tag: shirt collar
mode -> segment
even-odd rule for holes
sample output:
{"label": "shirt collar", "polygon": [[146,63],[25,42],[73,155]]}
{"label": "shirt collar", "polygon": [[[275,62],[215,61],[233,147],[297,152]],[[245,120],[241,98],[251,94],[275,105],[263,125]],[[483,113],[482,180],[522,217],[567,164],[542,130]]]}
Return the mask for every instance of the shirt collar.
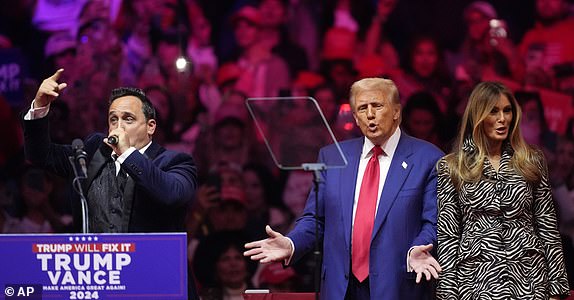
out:
{"label": "shirt collar", "polygon": [[[399,140],[401,135],[401,131],[399,127],[397,127],[393,134],[390,137],[390,138],[381,145],[380,145],[383,151],[383,153],[390,157],[392,157],[398,145]],[[375,146],[372,141],[365,137],[362,151],[361,158],[366,158],[371,155],[371,149]]]}
{"label": "shirt collar", "polygon": [[[142,154],[146,153],[145,152],[150,146],[152,142],[150,139],[150,142],[146,145],[140,149],[138,151]],[[116,158],[117,160],[118,155],[116,153],[112,151],[111,156],[115,162]]]}
{"label": "shirt collar", "polygon": [[150,142],[146,145],[140,149],[139,150],[140,153],[142,154],[146,153],[145,152],[150,146],[152,142],[150,139]]}

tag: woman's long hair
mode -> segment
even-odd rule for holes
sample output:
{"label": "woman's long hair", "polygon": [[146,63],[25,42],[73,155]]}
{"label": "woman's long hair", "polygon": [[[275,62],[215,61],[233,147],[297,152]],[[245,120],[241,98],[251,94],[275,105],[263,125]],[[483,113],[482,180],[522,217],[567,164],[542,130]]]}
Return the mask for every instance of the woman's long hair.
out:
{"label": "woman's long hair", "polygon": [[[510,90],[502,84],[497,82],[482,82],[475,87],[471,94],[462,119],[458,136],[451,153],[445,157],[450,169],[450,176],[458,189],[466,182],[476,182],[480,180],[485,159],[488,155],[488,139],[484,131],[484,120],[494,107],[501,96],[506,96],[511,104],[513,116],[509,129],[509,134],[504,143],[509,142],[514,153],[510,162],[512,168],[529,182],[534,183],[540,182],[542,157],[540,153],[529,146],[522,137],[520,130],[521,110],[515,98]],[[470,149],[466,146],[469,142],[475,145]]]}

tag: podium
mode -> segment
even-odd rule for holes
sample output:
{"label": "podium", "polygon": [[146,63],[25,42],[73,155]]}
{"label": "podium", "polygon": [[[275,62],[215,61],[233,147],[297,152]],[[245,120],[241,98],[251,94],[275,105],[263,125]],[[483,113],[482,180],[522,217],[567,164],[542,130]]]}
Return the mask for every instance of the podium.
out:
{"label": "podium", "polygon": [[147,233],[145,234],[44,234],[0,235],[0,286],[5,291],[1,294],[0,299],[183,299],[187,299],[187,239],[185,233]]}

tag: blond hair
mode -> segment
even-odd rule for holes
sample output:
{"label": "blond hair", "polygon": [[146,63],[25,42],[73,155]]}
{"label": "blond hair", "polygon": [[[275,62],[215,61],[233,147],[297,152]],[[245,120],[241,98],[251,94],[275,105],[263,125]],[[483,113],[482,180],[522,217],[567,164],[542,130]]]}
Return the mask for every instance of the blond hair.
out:
{"label": "blond hair", "polygon": [[350,104],[352,109],[355,110],[355,99],[359,93],[366,91],[381,91],[385,95],[390,95],[390,99],[391,103],[396,104],[400,104],[399,92],[397,87],[393,81],[389,79],[379,78],[365,78],[360,80],[353,83],[350,90]]}
{"label": "blond hair", "polygon": [[[521,109],[511,91],[501,83],[495,82],[482,82],[475,87],[471,94],[462,119],[457,139],[454,145],[453,150],[446,158],[450,171],[450,175],[458,189],[466,182],[476,182],[480,180],[485,159],[488,155],[488,139],[484,131],[484,121],[502,95],[506,96],[511,104],[513,116],[509,129],[508,138],[504,141],[509,143],[514,152],[510,162],[512,168],[529,182],[535,183],[540,181],[542,171],[539,167],[542,162],[541,154],[526,143],[520,132]],[[463,148],[466,139],[471,139],[476,147],[476,151],[465,152]]]}

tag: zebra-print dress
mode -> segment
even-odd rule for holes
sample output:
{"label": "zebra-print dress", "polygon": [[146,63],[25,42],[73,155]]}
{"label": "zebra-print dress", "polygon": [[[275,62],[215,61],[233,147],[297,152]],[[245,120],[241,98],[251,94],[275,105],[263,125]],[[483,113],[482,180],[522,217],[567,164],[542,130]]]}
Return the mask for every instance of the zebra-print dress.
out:
{"label": "zebra-print dress", "polygon": [[436,299],[548,299],[552,295],[568,295],[568,284],[560,238],[557,228],[557,221],[545,163],[540,166],[543,171],[541,182],[535,186],[527,182],[510,167],[510,160],[513,152],[509,145],[505,145],[498,173],[486,158],[483,169],[483,179],[476,183],[466,183],[457,192],[449,175],[448,166],[444,158],[438,162],[438,258],[443,270],[439,277]]}

